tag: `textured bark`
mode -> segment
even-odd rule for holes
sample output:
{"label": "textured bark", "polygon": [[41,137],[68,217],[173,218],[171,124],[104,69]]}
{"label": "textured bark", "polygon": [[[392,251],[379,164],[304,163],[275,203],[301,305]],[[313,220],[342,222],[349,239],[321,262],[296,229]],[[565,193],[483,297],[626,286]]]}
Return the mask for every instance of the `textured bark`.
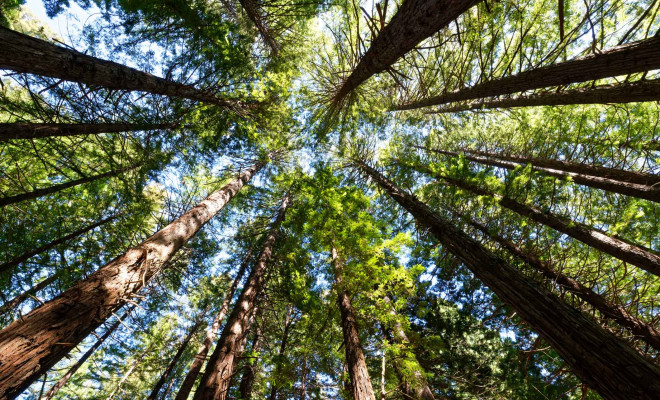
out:
{"label": "textured bark", "polygon": [[469,224],[484,234],[487,238],[498,243],[505,249],[528,264],[545,277],[558,284],[574,295],[592,306],[605,317],[613,320],[625,328],[655,349],[660,351],[660,332],[651,325],[629,314],[624,308],[613,303],[604,297],[577,281],[557,271],[551,262],[543,261],[536,255],[519,247],[512,241],[490,231],[486,226],[470,218]]}
{"label": "textured bark", "polygon": [[[468,160],[483,164],[512,170],[522,164],[531,164],[533,170],[564,179],[569,178],[574,182],[578,184],[624,195],[648,200],[660,203],[660,176],[610,168],[571,163],[563,161],[547,160],[533,158],[500,156],[492,153],[472,151],[466,151],[463,156]],[[424,150],[451,156],[458,157],[460,153],[436,149],[427,149],[419,146]],[[624,181],[611,178],[612,176],[628,179]],[[504,159],[516,159],[517,161],[502,160]],[[592,170],[596,175],[588,174]],[[477,153],[480,155],[473,155],[469,153]],[[554,164],[556,167],[547,167]],[[546,167],[541,166],[539,164],[546,165]],[[574,171],[565,171],[569,169]]]}
{"label": "textured bark", "polygon": [[128,171],[139,167],[139,165],[116,169],[100,174],[86,177],[55,185],[45,188],[33,190],[33,191],[7,197],[0,198],[0,207],[16,203],[27,200],[32,200],[73,187],[105,178],[116,176]]}
{"label": "textured bark", "polygon": [[12,299],[3,304],[0,308],[0,316],[16,308],[17,307],[30,297],[34,295],[56,281],[58,278],[58,274],[54,274],[49,277],[43,280],[24,292],[16,296]]}
{"label": "textured bark", "polygon": [[213,353],[210,358],[200,384],[195,393],[194,400],[222,400],[226,399],[231,378],[234,372],[234,360],[238,355],[240,344],[249,328],[250,317],[256,305],[257,294],[261,291],[264,281],[264,276],[273,252],[273,246],[277,238],[280,226],[284,219],[286,210],[290,200],[288,194],[283,200],[276,218],[266,238],[256,263],[227,321]]}
{"label": "textured bark", "polygon": [[117,218],[119,215],[114,215],[80,229],[62,237],[61,237],[35,249],[28,251],[0,265],[0,274],[10,270],[34,256],[52,249],[56,246],[84,234]]}
{"label": "textured bark", "polygon": [[660,80],[655,80],[597,86],[593,88],[588,87],[558,92],[541,93],[529,95],[521,95],[509,98],[486,100],[463,104],[443,107],[426,113],[431,114],[457,112],[473,110],[523,107],[573,105],[580,104],[611,104],[656,101],[660,100]]}
{"label": "textured bark", "polygon": [[135,305],[131,305],[120,318],[119,318],[106,330],[104,334],[97,339],[97,340],[69,369],[49,390],[44,397],[41,397],[40,400],[49,400],[53,398],[61,388],[65,386],[66,384],[75,373],[97,349],[101,347],[104,342],[110,337],[123,321],[128,318],[135,307]]}
{"label": "textured bark", "polygon": [[522,72],[516,75],[496,79],[452,92],[395,106],[394,110],[408,110],[460,101],[479,99],[554,86],[564,85],[647,71],[660,68],[660,37],[656,36],[651,38],[632,43],[614,47],[596,54],[592,54],[563,62]]}
{"label": "textured bark", "polygon": [[263,16],[259,5],[256,0],[239,0],[239,2],[250,20],[251,20],[257,29],[262,39],[271,50],[273,55],[276,55],[279,51],[280,47],[269,29]]}
{"label": "textured bark", "polygon": [[[256,374],[256,368],[258,364],[258,359],[256,358],[250,363],[246,364],[239,386],[240,400],[251,400],[253,387]],[[258,327],[255,334],[251,349],[252,354],[257,354],[259,353],[262,340],[262,334],[260,328]]]}
{"label": "textured bark", "polygon": [[574,372],[590,387],[609,400],[655,399],[660,398],[660,368],[642,356],[620,339],[603,329],[534,281],[526,277],[518,270],[502,260],[412,195],[403,191],[373,168],[361,161],[355,161],[361,170],[367,175],[394,200],[405,209],[423,226],[427,227],[442,245],[443,249],[453,254],[462,262],[505,303],[512,307],[526,323],[552,345]]}
{"label": "textured bark", "polygon": [[113,62],[100,59],[35,38],[0,26],[0,41],[3,45],[3,50],[0,54],[0,69],[6,69],[18,72],[40,75],[116,90],[140,91],[155,94],[187,99],[209,103],[238,112],[243,112],[246,106],[239,101],[223,99],[209,92],[162,78]]}
{"label": "textured bark", "polygon": [[140,124],[118,123],[13,123],[0,123],[0,141],[7,141],[13,139],[31,139],[53,137],[84,135],[91,135],[105,133],[128,132],[175,128],[178,124]]}
{"label": "textured bark", "polygon": [[227,204],[264,164],[260,162],[241,172],[239,176],[211,195],[182,216],[140,244],[130,249],[66,291],[0,331],[0,399],[15,398],[42,374],[48,370],[102,323],[111,316],[113,311],[123,306],[129,298],[140,290],[163,268],[165,263],[216,214]]}
{"label": "textured bark", "polygon": [[375,395],[372,386],[364,355],[361,346],[358,328],[354,310],[352,306],[349,293],[341,287],[343,266],[341,264],[336,248],[332,247],[332,262],[335,272],[335,278],[339,292],[337,301],[341,314],[341,322],[343,334],[346,362],[351,382],[351,387],[354,400],[375,400]]}
{"label": "textured bark", "polygon": [[224,319],[232,299],[239,284],[242,279],[250,261],[252,250],[250,249],[246,255],[232,284],[226,295],[220,308],[207,332],[203,342],[194,358],[186,376],[174,400],[187,400],[205,361],[221,324]]}
{"label": "textured bark", "polygon": [[390,21],[372,42],[370,47],[336,93],[334,101],[338,105],[347,95],[370,77],[387,69],[398,59],[413,49],[422,41],[445,27],[474,5],[478,4],[481,0],[404,0]]}
{"label": "textured bark", "polygon": [[[283,356],[286,349],[287,342],[290,329],[292,325],[292,317],[293,306],[289,306],[287,312],[285,320],[284,328],[278,353],[279,358]],[[276,384],[275,380],[271,379],[271,390],[269,398],[271,400],[276,400],[277,398],[279,388]]]}

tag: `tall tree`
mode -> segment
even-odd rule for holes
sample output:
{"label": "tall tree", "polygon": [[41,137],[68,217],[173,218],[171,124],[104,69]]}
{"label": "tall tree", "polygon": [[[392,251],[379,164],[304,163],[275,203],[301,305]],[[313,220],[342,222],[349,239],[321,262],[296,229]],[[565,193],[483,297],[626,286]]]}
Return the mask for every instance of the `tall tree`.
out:
{"label": "tall tree", "polygon": [[111,123],[17,123],[0,123],[0,141],[8,141],[14,139],[31,139],[53,137],[84,135],[91,135],[103,133],[109,133],[143,131],[161,129],[170,129],[175,128],[177,124],[168,123],[154,124]]}
{"label": "tall tree", "polygon": [[257,327],[251,348],[252,360],[247,362],[244,367],[244,371],[239,384],[239,392],[242,400],[251,400],[255,377],[256,377],[256,370],[258,363],[258,355],[260,351],[263,337],[260,327]]}
{"label": "tall tree", "polygon": [[272,33],[269,29],[257,0],[239,0],[240,4],[250,20],[252,21],[264,42],[271,49],[272,55],[276,55],[279,51],[280,47]]}
{"label": "tall tree", "polygon": [[[289,338],[289,334],[293,323],[292,315],[293,309],[293,305],[289,305],[286,314],[280,344],[278,351],[278,358],[283,357],[286,350],[287,343]],[[271,390],[269,400],[277,400],[278,396],[278,386],[276,380],[271,379]]]}

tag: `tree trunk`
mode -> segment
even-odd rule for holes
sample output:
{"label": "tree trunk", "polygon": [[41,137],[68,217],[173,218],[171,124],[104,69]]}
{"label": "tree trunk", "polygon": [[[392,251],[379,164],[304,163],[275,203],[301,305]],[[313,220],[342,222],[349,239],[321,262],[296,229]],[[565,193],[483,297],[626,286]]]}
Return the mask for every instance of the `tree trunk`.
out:
{"label": "tree trunk", "polygon": [[18,295],[12,299],[3,304],[0,308],[0,316],[5,314],[17,307],[30,297],[34,295],[51,284],[55,282],[58,278],[58,274],[56,273],[43,280],[29,289]]}
{"label": "tree trunk", "polygon": [[151,393],[147,398],[147,400],[156,400],[161,389],[168,379],[171,379],[170,376],[176,365],[185,351],[189,343],[202,325],[204,319],[202,314],[190,329],[187,335],[181,343],[177,351],[153,388]]}
{"label": "tree trunk", "polygon": [[[528,163],[532,165],[532,169],[548,175],[564,179],[569,178],[574,182],[578,184],[624,195],[648,200],[660,203],[660,176],[648,174],[603,167],[596,167],[585,165],[581,173],[562,170],[556,168],[539,166],[535,159],[520,157],[501,157],[496,154],[478,151],[479,155],[470,155],[476,151],[466,151],[464,157],[468,160],[487,165],[513,170],[521,164]],[[561,166],[568,164],[577,171],[580,164],[574,164],[562,161],[537,159],[540,163],[548,165],[553,164]],[[416,146],[417,147],[429,151],[450,156],[458,157],[460,153],[436,149],[428,149]],[[618,180],[608,177],[608,175],[648,182],[644,184]],[[504,161],[500,158],[510,158],[517,159],[520,161]],[[590,175],[584,172],[591,170],[600,175]]]}
{"label": "tree trunk", "polygon": [[50,250],[56,246],[86,233],[115,219],[120,215],[117,214],[82,228],[72,233],[59,238],[49,243],[24,253],[0,265],[0,274],[10,270],[34,256],[44,252]]}
{"label": "tree trunk", "polygon": [[[287,313],[285,320],[284,330],[283,332],[279,350],[278,352],[278,356],[281,357],[283,356],[286,349],[288,338],[289,333],[292,323],[292,317],[293,307],[291,304],[288,308]],[[269,400],[277,400],[277,396],[279,388],[276,384],[275,379],[271,379],[271,391],[270,395]]]}
{"label": "tree trunk", "polygon": [[337,249],[333,247],[331,252],[332,262],[335,272],[335,279],[337,284],[338,296],[337,302],[341,313],[341,322],[343,334],[346,362],[351,382],[351,387],[354,400],[375,400],[375,395],[372,386],[364,355],[361,346],[358,328],[354,310],[352,306],[348,291],[342,288],[342,273],[343,267],[338,255]]}
{"label": "tree trunk", "polygon": [[36,379],[55,364],[111,315],[113,311],[124,305],[127,299],[145,286],[162,268],[167,261],[207,222],[225,206],[264,164],[260,162],[242,172],[239,176],[211,195],[182,216],[137,246],[130,249],[66,291],[0,331],[0,399],[15,398]]}
{"label": "tree trunk", "polygon": [[4,206],[17,203],[22,201],[35,199],[73,187],[105,178],[116,176],[128,171],[138,168],[141,165],[136,165],[134,166],[126,167],[117,169],[100,174],[86,177],[63,183],[53,185],[49,187],[40,189],[36,189],[32,191],[7,197],[0,198],[0,207],[4,207]]}
{"label": "tree trunk", "polygon": [[0,69],[6,69],[18,72],[40,75],[115,90],[141,91],[154,94],[187,99],[209,103],[237,112],[244,112],[246,105],[236,100],[223,99],[207,91],[165,79],[113,62],[100,59],[29,36],[0,26],[0,41],[3,45],[3,51],[0,55]]}
{"label": "tree trunk", "polygon": [[[251,363],[247,363],[240,381],[239,390],[241,400],[251,400],[253,386],[256,374],[256,368],[258,364],[258,360],[255,355],[255,358]],[[257,327],[251,348],[251,352],[256,355],[260,350],[262,335],[260,328]]]}
{"label": "tree trunk", "polygon": [[482,196],[487,196],[495,198],[499,205],[537,222],[552,228],[607,254],[643,269],[650,273],[660,276],[660,257],[649,250],[640,246],[632,244],[611,236],[604,232],[580,223],[540,209],[536,207],[518,202],[508,197],[499,195],[462,180],[439,175],[432,172],[428,167],[417,165],[412,167],[423,171],[436,178],[443,180],[449,184]]}
{"label": "tree trunk", "polygon": [[381,369],[380,396],[380,400],[385,400],[386,398],[386,360],[385,351],[383,350],[381,357]]}
{"label": "tree trunk", "polygon": [[103,133],[129,132],[162,129],[170,129],[175,128],[177,124],[168,123],[158,124],[141,124],[119,123],[0,123],[0,141],[8,141],[14,139],[30,139],[54,137],[84,135],[91,135]]}
{"label": "tree trunk", "polygon": [[194,386],[194,384],[200,372],[222,322],[223,321],[235,292],[249,264],[252,252],[251,248],[247,253],[231,286],[226,294],[222,304],[211,325],[207,332],[202,344],[194,358],[187,374],[174,400],[187,400]]}
{"label": "tree trunk", "polygon": [[130,316],[131,313],[135,307],[135,305],[131,305],[120,318],[111,325],[102,336],[98,338],[96,342],[70,367],[66,374],[59,379],[57,383],[52,386],[44,397],[39,400],[49,400],[53,398],[61,388],[65,386],[66,384],[75,373],[86,361],[114,332],[125,319]]}
{"label": "tree trunk", "polygon": [[469,9],[480,2],[480,0],[405,0],[399,7],[396,13],[373,41],[354,69],[337,91],[333,100],[333,104],[339,104],[357,87],[372,76],[385,70],[401,57],[413,49],[422,41],[442,29]]}
{"label": "tree trunk", "polygon": [[651,38],[615,47],[596,54],[591,54],[571,60],[522,72],[518,74],[488,81],[452,92],[395,106],[393,110],[409,110],[460,101],[479,99],[554,86],[564,85],[648,71],[660,68],[660,37],[656,36]]}
{"label": "tree trunk", "polygon": [[126,372],[115,388],[105,400],[112,400],[115,396],[120,390],[126,380],[131,376],[133,372],[141,362],[144,357],[150,349],[148,347],[144,352],[140,354],[140,355]]}
{"label": "tree trunk", "polygon": [[355,161],[359,168],[393,199],[405,209],[422,225],[428,228],[446,250],[454,255],[472,271],[474,275],[493,291],[502,301],[510,306],[559,353],[575,373],[590,387],[609,400],[655,399],[660,398],[660,369],[617,337],[603,329],[534,281],[526,277],[518,270],[499,258],[432,210],[414,196],[404,192],[373,168],[361,161]]}
{"label": "tree trunk", "polygon": [[654,101],[660,100],[660,79],[630,83],[603,85],[592,88],[588,87],[558,92],[550,92],[527,95],[521,95],[509,98],[486,100],[465,104],[448,106],[427,112],[429,114],[458,112],[472,110],[541,106],[552,106],[586,104],[611,104]]}
{"label": "tree trunk", "polygon": [[254,0],[239,0],[239,2],[248,17],[253,23],[257,29],[262,39],[271,50],[273,55],[277,55],[280,47],[274,38],[267,25],[262,14],[258,3]]}
{"label": "tree trunk", "polygon": [[307,369],[307,360],[308,359],[304,358],[302,363],[301,378],[300,395],[299,400],[306,400],[306,395],[307,395],[306,391]]}
{"label": "tree trunk", "polygon": [[225,326],[214,351],[210,358],[199,386],[193,400],[222,400],[226,399],[230,381],[234,371],[234,362],[244,334],[249,328],[250,316],[256,305],[256,299],[264,283],[264,276],[273,251],[273,247],[279,232],[280,226],[284,219],[286,210],[291,199],[286,195],[283,199],[277,216],[265,240],[260,254]]}

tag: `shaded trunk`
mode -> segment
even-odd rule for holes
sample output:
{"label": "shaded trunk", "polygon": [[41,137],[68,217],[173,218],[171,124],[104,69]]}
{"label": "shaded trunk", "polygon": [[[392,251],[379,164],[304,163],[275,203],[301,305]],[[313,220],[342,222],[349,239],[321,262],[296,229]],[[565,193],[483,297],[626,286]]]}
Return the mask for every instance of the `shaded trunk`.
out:
{"label": "shaded trunk", "polygon": [[258,3],[254,0],[239,0],[239,2],[248,17],[253,23],[257,29],[262,39],[271,50],[273,55],[276,55],[279,51],[280,46],[274,38],[265,21]]}
{"label": "shaded trunk", "polygon": [[7,141],[13,139],[31,139],[53,137],[84,135],[90,135],[104,133],[128,132],[175,128],[177,124],[166,123],[160,124],[141,124],[119,123],[0,123],[0,141]]}
{"label": "shaded trunk", "polygon": [[3,51],[0,55],[0,69],[12,70],[18,72],[39,75],[115,90],[139,91],[172,97],[182,98],[209,103],[238,112],[244,111],[245,105],[238,101],[225,99],[219,97],[210,92],[165,79],[113,62],[100,59],[23,34],[0,26],[0,41],[3,45]]}
{"label": "shaded trunk", "polygon": [[238,355],[240,344],[249,328],[250,316],[256,306],[256,299],[264,284],[264,276],[273,252],[273,247],[290,201],[288,194],[283,200],[277,216],[264,242],[263,247],[255,265],[227,321],[213,353],[210,358],[200,384],[195,393],[194,400],[225,400],[234,371],[234,360]]}
{"label": "shaded trunk", "polygon": [[303,360],[301,374],[301,378],[300,395],[299,400],[306,400],[306,391],[307,369],[307,360],[305,357]]}
{"label": "shaded trunk", "polygon": [[50,186],[46,188],[38,189],[28,192],[12,196],[0,198],[0,207],[28,200],[36,199],[51,194],[56,193],[63,190],[83,184],[95,181],[100,179],[117,176],[127,171],[138,168],[141,165],[136,165],[134,166],[126,167],[117,169],[100,174],[86,177],[63,183]]}
{"label": "shaded trunk", "polygon": [[333,247],[331,253],[338,293],[337,303],[339,307],[341,315],[341,321],[344,343],[346,363],[351,381],[351,388],[354,400],[375,400],[375,396],[360,341],[358,328],[354,310],[351,303],[350,296],[347,290],[342,289],[342,273],[343,267],[338,255],[337,249]]}
{"label": "shaded trunk", "polygon": [[203,342],[194,358],[186,376],[174,400],[187,400],[193,388],[198,375],[201,370],[221,324],[224,319],[235,292],[248,266],[252,252],[251,248],[246,255],[232,284],[226,295],[220,308],[207,332]]}
{"label": "shaded trunk", "polygon": [[527,278],[518,270],[502,260],[412,195],[403,191],[373,168],[361,161],[355,161],[361,170],[367,175],[394,200],[405,209],[422,225],[428,228],[446,250],[458,258],[464,264],[505,303],[512,307],[529,326],[539,333],[562,357],[576,374],[590,387],[609,400],[654,399],[660,398],[660,368],[642,356],[620,339],[608,332],[531,279]]}
{"label": "shaded trunk", "polygon": [[[291,315],[294,307],[290,305],[288,308],[283,332],[279,350],[277,355],[281,358],[284,354],[286,347],[288,339],[289,332],[292,324],[292,320]],[[276,400],[279,388],[276,384],[275,380],[271,378],[271,391],[269,399],[272,400]]]}
{"label": "shaded trunk", "polygon": [[56,246],[86,233],[115,219],[120,215],[118,214],[104,219],[93,224],[89,225],[37,248],[24,253],[0,265],[0,274],[9,271],[20,264],[26,261],[32,257],[52,249]]}
{"label": "shaded trunk", "polygon": [[[578,184],[624,195],[648,200],[660,203],[660,176],[655,176],[651,174],[640,173],[604,167],[597,167],[560,161],[531,158],[500,156],[496,154],[478,151],[479,155],[471,155],[472,151],[467,151],[464,157],[468,160],[483,164],[512,170],[522,164],[528,163],[532,165],[533,170],[564,179],[569,178],[574,182]],[[420,146],[424,150],[451,156],[458,157],[460,153],[436,149],[427,149]],[[562,171],[554,167],[540,167],[538,163],[546,165],[554,164],[562,167]],[[625,177],[629,181],[620,181],[609,176]],[[646,181],[646,184],[638,183],[631,183],[629,180]],[[519,159],[519,161],[504,161],[499,158]],[[564,170],[568,168],[577,171],[582,167],[580,173]],[[591,170],[600,175],[590,175],[586,173]]]}
{"label": "shaded trunk", "polygon": [[12,299],[3,304],[0,308],[0,315],[2,315],[9,312],[17,307],[29,298],[33,296],[37,293],[56,281],[57,281],[58,277],[57,272],[49,277],[43,280],[24,292],[16,296]]}
{"label": "shaded trunk", "polygon": [[131,305],[120,318],[111,325],[102,336],[100,336],[94,344],[77,360],[75,364],[71,366],[67,372],[52,386],[44,397],[40,398],[40,400],[49,400],[53,398],[61,388],[65,386],[66,384],[75,373],[86,361],[114,332],[125,319],[130,316],[131,313],[135,307],[135,305]]}
{"label": "shaded trunk", "polygon": [[370,47],[359,61],[357,65],[346,79],[336,93],[333,103],[340,104],[347,96],[351,92],[370,77],[387,69],[397,60],[410,51],[419,43],[445,27],[474,5],[478,4],[481,0],[405,0],[399,7],[396,13],[371,43]]}
{"label": "shaded trunk", "polygon": [[472,110],[542,106],[552,106],[586,104],[610,104],[655,101],[660,100],[660,80],[655,80],[597,86],[593,88],[588,87],[558,92],[541,93],[529,95],[521,95],[510,98],[484,100],[466,104],[449,106],[426,112],[430,114],[456,112]]}
{"label": "shaded trunk", "polygon": [[226,205],[264,164],[260,162],[244,171],[240,175],[164,228],[137,246],[130,249],[66,291],[0,331],[0,399],[15,398],[41,375],[47,371],[110,316],[113,311],[123,306],[129,298],[140,290],[163,268],[165,263],[215,215]]}
{"label": "shaded trunk", "polygon": [[252,344],[251,351],[255,356],[254,360],[251,362],[246,364],[239,386],[239,392],[242,400],[250,400],[252,397],[252,393],[256,372],[256,368],[258,364],[258,359],[256,356],[259,353],[262,340],[262,334],[260,328],[257,328]]}
{"label": "shaded trunk", "polygon": [[395,106],[393,110],[408,110],[459,101],[479,99],[554,86],[564,85],[642,72],[660,68],[660,37],[657,36],[632,43],[614,47],[596,54],[591,54],[571,60],[522,72],[516,75],[496,79],[452,92]]}

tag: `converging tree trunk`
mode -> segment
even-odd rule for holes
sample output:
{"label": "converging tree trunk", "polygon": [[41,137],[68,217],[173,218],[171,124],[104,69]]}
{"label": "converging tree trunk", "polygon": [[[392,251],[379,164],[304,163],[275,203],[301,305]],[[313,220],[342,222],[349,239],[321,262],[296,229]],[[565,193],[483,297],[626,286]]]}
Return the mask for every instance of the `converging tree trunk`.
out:
{"label": "converging tree trunk", "polygon": [[[292,318],[293,306],[291,305],[287,308],[287,313],[285,319],[284,327],[280,344],[278,355],[281,359],[285,352],[289,334],[293,322]],[[271,390],[269,400],[277,400],[277,397],[279,388],[275,379],[271,379]],[[277,371],[277,365],[275,369]]]}
{"label": "converging tree trunk", "polygon": [[56,273],[43,280],[22,293],[16,296],[12,299],[3,304],[0,308],[0,316],[4,314],[13,310],[29,298],[50,285],[55,282],[58,278],[58,274]]}
{"label": "converging tree trunk", "polygon": [[103,133],[129,132],[176,128],[177,124],[168,123],[158,124],[140,124],[118,123],[16,123],[0,123],[0,141],[8,141],[14,139],[31,139],[53,137],[84,135],[91,135]]}
{"label": "converging tree trunk", "polygon": [[360,160],[355,160],[355,164],[395,201],[405,209],[423,226],[429,229],[446,250],[454,255],[462,262],[505,303],[510,306],[559,353],[575,373],[590,387],[609,400],[654,399],[660,397],[660,369],[610,332],[606,331],[556,296],[489,251],[414,196],[403,191],[376,170]]}
{"label": "converging tree trunk", "polygon": [[509,76],[481,83],[471,87],[395,106],[393,110],[409,110],[460,101],[479,99],[554,86],[564,85],[648,71],[660,68],[660,37],[656,36],[651,38],[611,48],[596,54],[591,54],[571,60],[522,72],[516,75]]}
{"label": "converging tree trunk", "polygon": [[239,173],[237,177],[218,190],[173,222],[137,246],[130,249],[66,291],[0,331],[0,399],[13,399],[63,357],[111,315],[113,311],[124,305],[129,298],[140,290],[163,268],[165,263],[238,193],[241,188],[264,166],[262,161]]}
{"label": "converging tree trunk", "polygon": [[254,360],[246,362],[239,386],[239,391],[241,400],[251,400],[253,387],[256,374],[256,369],[258,364],[258,360],[257,356],[260,350],[262,341],[262,335],[260,327],[257,327],[251,349],[251,353],[254,354]]}
{"label": "converging tree trunk", "polygon": [[227,321],[213,353],[210,358],[200,384],[195,393],[194,400],[225,400],[234,371],[234,359],[238,356],[238,352],[245,333],[249,328],[250,317],[256,305],[256,299],[263,286],[264,276],[273,252],[273,248],[290,201],[288,194],[283,199],[277,216],[266,238],[256,263]]}
{"label": "converging tree trunk", "polygon": [[249,19],[253,22],[265,44],[271,49],[272,55],[276,55],[279,51],[280,47],[268,27],[261,10],[260,6],[256,0],[238,0]]}

